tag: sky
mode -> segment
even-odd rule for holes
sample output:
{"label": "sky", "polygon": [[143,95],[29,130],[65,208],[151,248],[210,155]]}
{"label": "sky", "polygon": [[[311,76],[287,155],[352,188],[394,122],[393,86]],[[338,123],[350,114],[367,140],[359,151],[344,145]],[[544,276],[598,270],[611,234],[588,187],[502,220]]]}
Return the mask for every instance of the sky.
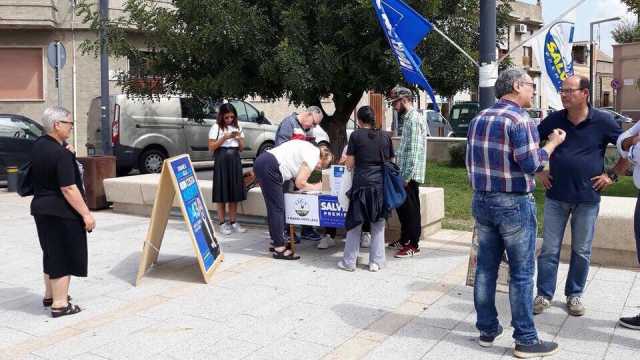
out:
{"label": "sky", "polygon": [[[636,18],[635,14],[629,12],[626,6],[619,0],[587,0],[577,8],[574,38],[574,41],[589,41],[589,34],[590,22],[617,16],[619,16],[629,21]],[[564,11],[577,2],[577,0],[542,0],[543,16],[545,24],[552,21]],[[607,54],[612,55],[612,49],[611,44],[614,42],[611,36],[611,32],[615,27],[618,22],[609,22],[594,26],[594,41],[600,40],[601,50]],[[536,0],[520,0],[518,1],[529,3],[536,3]]]}

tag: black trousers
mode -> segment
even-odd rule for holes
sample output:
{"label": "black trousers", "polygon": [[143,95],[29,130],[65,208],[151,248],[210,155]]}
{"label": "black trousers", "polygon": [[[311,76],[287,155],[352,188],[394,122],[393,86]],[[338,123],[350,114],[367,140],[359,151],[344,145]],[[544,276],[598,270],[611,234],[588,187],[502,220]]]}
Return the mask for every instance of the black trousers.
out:
{"label": "black trousers", "polygon": [[408,243],[417,248],[418,246],[421,234],[421,220],[420,209],[419,188],[418,183],[411,179],[408,183],[405,189],[407,194],[407,197],[403,205],[396,209],[401,225],[401,234],[400,241],[405,244]]}
{"label": "black trousers", "polygon": [[254,171],[261,188],[267,210],[267,215],[269,226],[269,232],[274,247],[279,247],[285,245],[284,231],[285,227],[285,210],[283,184],[282,176],[279,170],[279,164],[275,157],[269,152],[264,152],[254,161]]}

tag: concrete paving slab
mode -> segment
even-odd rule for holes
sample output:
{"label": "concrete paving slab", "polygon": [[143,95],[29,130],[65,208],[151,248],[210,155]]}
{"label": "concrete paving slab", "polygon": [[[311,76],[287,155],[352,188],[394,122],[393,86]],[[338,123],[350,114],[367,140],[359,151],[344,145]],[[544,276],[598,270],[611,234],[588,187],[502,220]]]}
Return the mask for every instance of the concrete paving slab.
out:
{"label": "concrete paving slab", "polygon": [[[392,250],[387,250],[387,266],[377,273],[366,271],[368,252],[363,249],[357,271],[350,273],[337,269],[336,264],[342,255],[343,244],[324,251],[315,248],[317,243],[304,241],[298,248],[303,260],[296,262],[275,261],[271,258],[263,226],[247,226],[249,232],[221,238],[226,257],[209,284],[204,284],[195,262],[192,245],[182,220],[172,218],[167,227],[158,264],[147,273],[139,287],[133,286],[143,241],[149,224],[148,219],[105,211],[95,213],[99,225],[89,238],[89,278],[72,280],[71,294],[84,311],[77,315],[53,320],[42,306],[41,254],[27,199],[0,192],[0,252],[13,254],[0,267],[0,359],[280,359],[303,359],[491,359],[512,358],[513,343],[508,294],[497,293],[496,300],[500,322],[505,328],[505,336],[489,349],[478,346],[473,305],[473,289],[464,285],[471,233],[443,230],[422,242],[423,255],[408,259],[394,259]],[[541,339],[559,341],[562,351],[555,358],[586,359],[632,359],[640,350],[640,331],[625,330],[616,325],[618,316],[640,313],[640,290],[638,273],[631,269],[611,269],[592,266],[584,297],[588,313],[580,319],[566,315],[562,293],[568,265],[560,264],[558,291],[553,308],[535,318]]]}
{"label": "concrete paving slab", "polygon": [[612,338],[617,320],[617,315],[607,312],[603,312],[591,310],[585,316],[579,317],[570,316],[563,325],[557,337],[557,341],[563,348],[570,349],[575,352],[597,356],[601,358],[605,355]]}

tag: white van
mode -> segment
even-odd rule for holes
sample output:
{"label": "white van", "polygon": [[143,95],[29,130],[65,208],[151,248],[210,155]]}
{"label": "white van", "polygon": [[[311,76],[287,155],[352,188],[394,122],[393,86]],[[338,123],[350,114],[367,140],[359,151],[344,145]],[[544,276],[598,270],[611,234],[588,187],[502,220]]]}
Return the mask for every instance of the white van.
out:
{"label": "white van", "polygon": [[[189,154],[193,161],[202,161],[213,160],[208,148],[208,133],[215,120],[220,102],[175,96],[159,97],[154,99],[129,97],[121,94],[110,96],[111,122],[111,141],[119,174],[126,174],[135,167],[143,173],[157,173],[161,171],[163,160],[179,154]],[[253,159],[266,150],[273,147],[277,126],[273,125],[266,117],[251,104],[240,100],[229,100],[238,113],[238,119],[245,134],[245,147],[240,156],[244,159]],[[88,115],[87,144],[90,153],[103,154],[101,146],[100,97],[92,100]],[[320,129],[316,129],[315,134],[317,143],[328,142],[328,135]]]}

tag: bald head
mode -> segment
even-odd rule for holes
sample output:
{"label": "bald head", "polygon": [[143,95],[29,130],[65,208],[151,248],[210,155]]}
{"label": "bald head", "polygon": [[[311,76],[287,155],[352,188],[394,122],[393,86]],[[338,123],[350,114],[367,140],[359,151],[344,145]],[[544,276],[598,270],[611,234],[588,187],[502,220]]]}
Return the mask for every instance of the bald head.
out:
{"label": "bald head", "polygon": [[564,80],[560,92],[563,105],[567,110],[574,110],[588,106],[590,91],[589,92],[590,84],[589,79],[580,75],[573,75]]}

